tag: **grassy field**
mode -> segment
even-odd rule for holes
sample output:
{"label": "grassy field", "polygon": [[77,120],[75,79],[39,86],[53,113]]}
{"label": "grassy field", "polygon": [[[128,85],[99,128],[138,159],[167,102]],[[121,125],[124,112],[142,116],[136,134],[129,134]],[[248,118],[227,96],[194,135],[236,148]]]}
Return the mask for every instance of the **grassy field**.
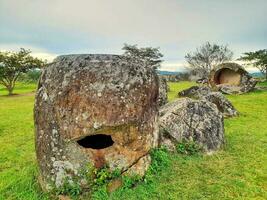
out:
{"label": "grassy field", "polygon": [[[171,165],[162,172],[153,176],[150,182],[143,182],[132,189],[127,189],[122,192],[115,192],[110,195],[108,199],[210,199],[267,199],[267,98],[267,91],[262,91],[236,96],[228,96],[228,97],[241,114],[239,117],[225,120],[225,124],[226,144],[224,149],[211,156],[204,155],[184,156],[177,154],[170,155]],[[34,150],[33,111],[34,96],[32,92],[35,88],[35,84],[19,84],[15,92],[19,94],[10,97],[5,96],[6,92],[0,88],[0,200],[13,200],[22,199],[28,200],[39,199],[37,200],[49,199],[48,195],[41,192],[36,181],[37,169]],[[182,82],[180,83],[170,83],[171,90],[169,94],[170,101],[175,98],[178,91],[193,85],[191,82]],[[102,198],[100,194],[95,197]]]}

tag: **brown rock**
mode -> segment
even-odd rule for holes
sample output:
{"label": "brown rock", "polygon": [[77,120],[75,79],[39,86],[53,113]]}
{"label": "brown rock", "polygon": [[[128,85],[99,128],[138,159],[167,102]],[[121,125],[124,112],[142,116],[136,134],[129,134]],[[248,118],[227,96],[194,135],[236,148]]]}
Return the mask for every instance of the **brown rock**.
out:
{"label": "brown rock", "polygon": [[119,178],[117,179],[115,179],[110,182],[107,187],[107,189],[109,193],[113,192],[122,186],[123,183],[121,179]]}
{"label": "brown rock", "polygon": [[[98,168],[109,166],[111,170],[118,169],[125,171],[143,157],[147,155],[150,149],[158,145],[158,129],[157,122],[158,110],[157,106],[158,90],[158,79],[156,73],[153,69],[136,64],[131,63],[116,55],[74,55],[60,56],[45,68],[39,81],[34,110],[36,141],[36,153],[42,179],[48,190],[50,182],[60,187],[66,179],[71,183],[74,177],[82,179],[80,172],[90,165]],[[144,170],[148,167],[146,162],[143,167],[139,166]]]}
{"label": "brown rock", "polygon": [[59,195],[58,198],[60,200],[70,200],[72,199],[68,196],[63,195]]}

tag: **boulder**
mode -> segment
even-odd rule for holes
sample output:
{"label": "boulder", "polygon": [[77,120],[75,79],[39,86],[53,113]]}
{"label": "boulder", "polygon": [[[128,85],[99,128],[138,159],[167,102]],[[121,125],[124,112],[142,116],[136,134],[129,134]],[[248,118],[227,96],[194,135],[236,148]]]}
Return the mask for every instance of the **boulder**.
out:
{"label": "boulder", "polygon": [[267,86],[256,86],[255,89],[259,91],[267,91]]}
{"label": "boulder", "polygon": [[202,98],[201,97],[206,95],[210,93],[211,92],[212,92],[211,88],[210,88],[206,86],[193,86],[189,88],[179,92],[178,95],[180,97],[188,97],[196,99]]}
{"label": "boulder", "polygon": [[166,74],[162,74],[161,72],[160,76],[164,78],[169,82],[175,82],[184,81],[188,80],[189,76],[189,73],[185,72],[176,72],[178,73]]}
{"label": "boulder", "polygon": [[249,73],[240,65],[236,63],[224,63],[219,65],[212,70],[211,71],[209,77],[209,83],[211,87],[217,90],[227,94],[239,94],[246,93],[252,90],[253,90],[257,83],[257,81],[249,75]]}
{"label": "boulder", "polygon": [[164,77],[160,76],[159,77],[159,90],[158,105],[161,106],[165,105],[168,101],[168,95],[167,93],[169,88],[168,87],[167,81]]}
{"label": "boulder", "polygon": [[207,84],[208,83],[208,79],[206,78],[201,78],[197,80],[196,79],[196,83],[201,84]]}
{"label": "boulder", "polygon": [[223,113],[224,117],[234,117],[239,115],[238,111],[236,110],[232,104],[222,93],[218,92],[212,92],[202,97],[201,99],[204,100],[208,101],[215,104],[217,107],[219,111]]}
{"label": "boulder", "polygon": [[193,86],[180,92],[177,94],[181,97],[189,97],[195,99],[203,100],[208,101],[215,104],[219,110],[219,111],[223,113],[224,117],[234,117],[238,115],[238,111],[236,110],[232,104],[222,93],[218,92],[212,92],[212,91],[209,87],[205,86]]}
{"label": "boulder", "polygon": [[134,173],[143,175],[150,163],[149,151],[153,148],[158,146],[158,78],[156,72],[152,69],[136,62],[129,62],[118,55],[81,54],[83,55],[73,55],[59,56],[45,68],[39,80],[34,109],[36,148],[37,159],[40,170],[40,182],[44,190],[50,190],[52,185],[58,187],[62,186],[65,180],[72,184],[75,180],[82,186],[89,187],[86,183],[82,173],[90,166],[94,168],[100,168],[108,166],[111,171],[117,169],[124,173],[129,169]]}
{"label": "boulder", "polygon": [[224,121],[222,113],[217,109],[216,105],[207,101],[201,100],[195,100],[188,98],[180,98],[161,107],[160,112],[159,127],[160,125],[160,144],[165,146],[170,149],[173,149],[177,143],[187,140],[193,141],[203,148],[203,150],[208,153],[212,152],[221,148],[224,143]]}

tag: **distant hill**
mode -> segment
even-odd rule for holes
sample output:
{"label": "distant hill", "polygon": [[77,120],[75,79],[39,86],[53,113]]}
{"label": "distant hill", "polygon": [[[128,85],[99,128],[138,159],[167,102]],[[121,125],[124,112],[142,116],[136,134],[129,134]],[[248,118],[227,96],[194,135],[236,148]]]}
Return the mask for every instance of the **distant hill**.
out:
{"label": "distant hill", "polygon": [[181,73],[182,72],[177,72],[165,71],[157,70],[158,74],[163,75],[176,75]]}
{"label": "distant hill", "polygon": [[[157,70],[158,74],[163,75],[175,75],[183,73],[181,72],[177,72],[167,71]],[[257,77],[258,78],[263,77],[263,74],[260,72],[253,72],[249,74],[253,77]]]}
{"label": "distant hill", "polygon": [[263,75],[263,74],[259,72],[254,72],[249,74],[253,77],[259,78],[264,76]]}

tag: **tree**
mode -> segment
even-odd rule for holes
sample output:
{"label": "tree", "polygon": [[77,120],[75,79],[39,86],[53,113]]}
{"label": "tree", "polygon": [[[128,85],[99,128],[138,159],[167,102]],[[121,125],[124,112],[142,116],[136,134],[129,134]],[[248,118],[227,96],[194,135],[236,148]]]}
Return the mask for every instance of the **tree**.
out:
{"label": "tree", "polygon": [[138,48],[137,45],[132,45],[124,44],[124,47],[121,49],[125,51],[124,52],[123,57],[129,61],[131,62],[140,63],[147,67],[152,67],[150,68],[156,69],[159,67],[161,62],[162,62],[161,58],[164,56],[160,53],[159,48],[145,47],[147,48]]}
{"label": "tree", "polygon": [[227,61],[231,60],[233,56],[233,52],[228,48],[228,46],[213,44],[208,43],[210,42],[206,42],[205,44],[197,48],[195,52],[186,54],[185,58],[189,65],[189,68],[194,71],[203,76],[203,77],[207,77],[209,73],[213,67],[218,66],[217,65]]}
{"label": "tree", "polygon": [[241,56],[238,60],[248,61],[250,65],[252,65],[260,70],[261,73],[264,74],[264,75],[267,80],[267,49],[262,49],[264,50],[260,50],[253,52],[248,52],[244,53],[243,52],[244,56]]}
{"label": "tree", "polygon": [[42,67],[44,65],[44,61],[41,60],[37,58],[35,58],[30,55],[31,51],[21,48],[19,52],[4,52],[0,51],[0,84],[4,86],[8,90],[8,94],[11,95],[13,94],[13,90],[15,86],[17,80],[19,76],[23,73],[25,73],[31,69],[38,68]]}

